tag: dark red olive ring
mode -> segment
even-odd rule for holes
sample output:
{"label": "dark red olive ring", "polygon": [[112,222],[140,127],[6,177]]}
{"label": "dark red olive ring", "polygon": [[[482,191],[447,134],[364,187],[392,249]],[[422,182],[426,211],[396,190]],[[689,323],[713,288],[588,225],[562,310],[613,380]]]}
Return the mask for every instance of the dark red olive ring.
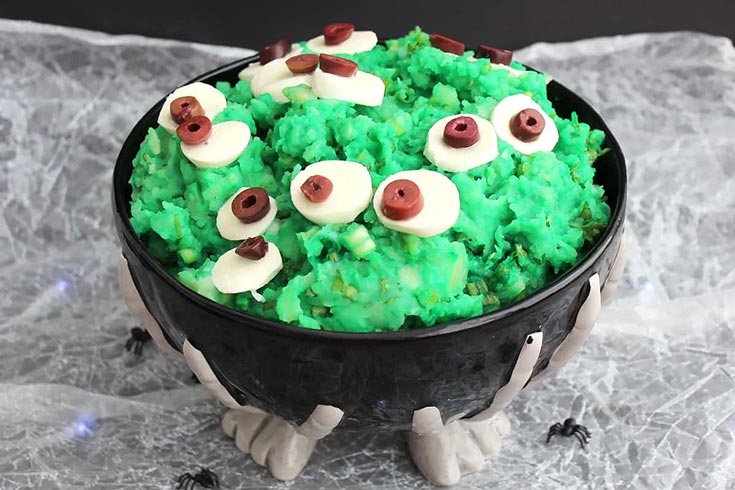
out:
{"label": "dark red olive ring", "polygon": [[326,45],[337,45],[342,43],[351,37],[355,29],[354,25],[350,23],[331,23],[324,27],[323,32]]}
{"label": "dark red olive ring", "polygon": [[304,74],[314,72],[319,64],[319,56],[315,54],[303,54],[294,56],[286,60],[286,66],[293,74]]}
{"label": "dark red olive ring", "polygon": [[212,130],[212,124],[209,118],[202,115],[190,118],[179,125],[176,131],[177,134],[184,144],[193,145],[199,144],[207,140]]}
{"label": "dark red olive ring", "polygon": [[267,215],[270,210],[270,200],[266,190],[261,187],[253,187],[244,190],[237,194],[233,200],[231,205],[231,209],[234,215],[240,220],[245,223],[253,223],[258,221]]}
{"label": "dark red olive ring", "polygon": [[459,116],[449,121],[445,126],[443,136],[444,142],[449,146],[455,148],[465,148],[470,147],[477,143],[480,139],[479,128],[476,121],[472,118],[468,116]]}
{"label": "dark red olive ring", "polygon": [[236,248],[235,253],[244,258],[252,260],[260,260],[268,253],[269,243],[261,236],[257,236],[255,237],[250,237],[245,240]]}
{"label": "dark red olive ring", "polygon": [[436,34],[430,34],[430,42],[433,47],[449,53],[454,54],[460,56],[464,53],[465,49],[465,44],[455,40],[442,35]]}
{"label": "dark red olive ring", "polygon": [[489,58],[491,62],[497,64],[510,65],[513,57],[513,52],[509,50],[482,45],[479,45],[475,51],[475,58]]}
{"label": "dark red olive ring", "polygon": [[516,138],[524,142],[532,142],[539,138],[545,127],[545,120],[542,114],[534,109],[529,108],[521,111],[510,120],[510,131]]}
{"label": "dark red olive ring", "polygon": [[292,45],[290,41],[286,39],[282,39],[274,43],[263,47],[259,52],[260,60],[260,64],[264,65],[273,60],[282,58],[288,54],[291,50]]}
{"label": "dark red olive ring", "polygon": [[170,113],[172,117],[177,124],[181,124],[188,119],[205,114],[204,110],[198,100],[192,96],[183,96],[185,97],[180,97],[172,101],[170,105]]}
{"label": "dark red olive ring", "polygon": [[419,214],[423,208],[424,203],[422,194],[417,184],[411,180],[405,179],[399,179],[389,183],[385,188],[383,192],[381,206],[384,215],[390,219],[401,221],[409,219]]}
{"label": "dark red olive ring", "polygon": [[355,62],[342,58],[322,53],[319,56],[319,61],[320,67],[324,72],[347,78],[354,76],[358,70],[358,66]]}
{"label": "dark red olive ring", "polygon": [[308,201],[315,203],[320,203],[326,201],[333,191],[333,184],[331,180],[324,176],[320,175],[311,175],[300,187],[300,189]]}

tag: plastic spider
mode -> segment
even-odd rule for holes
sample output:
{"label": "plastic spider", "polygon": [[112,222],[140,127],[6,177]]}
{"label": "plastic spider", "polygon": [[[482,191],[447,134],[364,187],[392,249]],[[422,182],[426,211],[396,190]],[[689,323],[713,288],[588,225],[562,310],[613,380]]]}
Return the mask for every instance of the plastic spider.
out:
{"label": "plastic spider", "polygon": [[126,351],[131,351],[137,356],[141,355],[144,344],[151,340],[151,336],[147,330],[137,327],[133,327],[130,332],[130,338],[126,341],[125,346]]}
{"label": "plastic spider", "polygon": [[198,484],[203,488],[220,488],[218,477],[215,473],[206,468],[200,468],[200,471],[194,475],[188,472],[185,473],[178,478],[177,483],[178,481],[177,489],[191,490]]}
{"label": "plastic spider", "polygon": [[582,449],[585,449],[585,445],[588,443],[591,436],[587,428],[581,425],[577,424],[574,418],[569,418],[564,421],[563,425],[559,423],[552,425],[549,430],[546,443],[548,444],[552,436],[558,434],[567,437],[575,436],[579,442]]}

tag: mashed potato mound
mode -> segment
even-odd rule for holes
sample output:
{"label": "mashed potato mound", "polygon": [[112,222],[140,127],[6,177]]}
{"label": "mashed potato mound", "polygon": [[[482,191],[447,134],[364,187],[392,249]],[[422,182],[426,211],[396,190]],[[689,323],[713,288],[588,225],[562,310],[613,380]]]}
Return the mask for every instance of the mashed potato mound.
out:
{"label": "mashed potato mound", "polygon": [[[395,331],[477,316],[515,303],[570,269],[606,226],[610,215],[602,187],[593,184],[594,161],[600,155],[604,134],[577,120],[558,117],[546,95],[547,76],[532,71],[516,77],[485,59],[474,61],[470,52],[458,57],[431,47],[428,35],[417,28],[405,37],[388,41],[370,51],[344,57],[357,61],[360,70],[379,76],[387,86],[382,106],[370,107],[317,98],[308,86],[285,89],[289,103],[275,102],[269,94],[254,98],[248,82],[216,84],[227,100],[227,106],[212,122],[239,120],[249,125],[253,138],[244,153],[231,165],[214,169],[198,169],[181,153],[179,138],[160,127],[150,129],[133,163],[131,212],[133,228],[158,260],[184,285],[215,301],[247,313],[308,328],[352,332]],[[560,137],[553,151],[524,156],[500,139],[497,159],[466,172],[446,173],[459,190],[461,211],[453,228],[427,239],[391,230],[382,225],[371,205],[350,224],[317,226],[298,213],[290,199],[289,186],[297,171],[316,161],[337,159],[361,162],[370,172],[374,189],[387,177],[402,170],[437,169],[423,154],[428,131],[437,120],[453,114],[470,113],[489,120],[498,101],[513,94],[527,94],[555,121]],[[285,268],[260,291],[266,302],[257,302],[250,293],[224,295],[213,286],[211,273],[215,260],[239,243],[221,238],[216,226],[217,211],[230,196],[243,186],[263,186],[278,203],[278,216],[263,237],[279,246]]]}

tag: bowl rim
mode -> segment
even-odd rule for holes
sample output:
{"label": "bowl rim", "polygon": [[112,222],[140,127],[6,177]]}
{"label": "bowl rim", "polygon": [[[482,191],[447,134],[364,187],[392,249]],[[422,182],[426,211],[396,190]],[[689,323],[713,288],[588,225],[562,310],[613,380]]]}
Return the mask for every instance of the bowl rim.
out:
{"label": "bowl rim", "polygon": [[[143,134],[150,128],[168,94],[151,107],[136,123],[128,134],[115,161],[112,183],[112,205],[120,239],[125,240],[132,253],[169,286],[190,301],[215,314],[227,317],[247,327],[253,327],[267,332],[322,341],[355,341],[363,343],[377,342],[381,343],[429,338],[460,332],[508,318],[533,307],[566,287],[588,271],[610,245],[624,217],[627,197],[627,171],[625,159],[618,141],[603,119],[588,101],[559,82],[552,80],[549,84],[575,98],[580,108],[599,120],[598,129],[605,133],[605,147],[609,148],[619,168],[618,177],[618,197],[616,205],[611,213],[609,222],[603,233],[577,264],[550,283],[519,301],[495,311],[472,317],[415,329],[384,332],[344,332],[310,329],[260,317],[218,303],[188,288],[177,280],[150,254],[140,238],[133,230],[130,221],[130,205],[128,193],[123,190],[130,182],[122,179],[123,169],[126,165],[132,166],[132,160],[126,156],[137,154],[141,141],[133,141],[133,135]],[[247,66],[259,60],[259,55],[255,54],[226,64],[199,75],[181,85],[187,85],[195,82],[216,83],[207,81],[234,69]],[[527,69],[535,71],[532,67],[525,65]]]}

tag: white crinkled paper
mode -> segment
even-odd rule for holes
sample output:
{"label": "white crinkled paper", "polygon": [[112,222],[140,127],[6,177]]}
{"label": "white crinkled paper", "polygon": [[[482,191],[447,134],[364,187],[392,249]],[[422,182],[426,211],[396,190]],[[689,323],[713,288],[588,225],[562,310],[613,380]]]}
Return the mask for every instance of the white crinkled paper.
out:
{"label": "white crinkled paper", "polygon": [[[125,135],[145,110],[179,82],[250,52],[128,36],[119,37],[13,21],[0,21],[0,426],[0,488],[170,488],[173,476],[205,466],[217,472],[224,488],[429,488],[407,458],[404,440],[399,434],[336,434],[321,441],[305,473],[294,483],[278,483],[240,452],[218,427],[223,411],[201,387],[192,383],[186,366],[147,345],[140,360],[122,349],[130,328],[136,325],[118,293],[115,273],[118,250],[111,220],[109,189],[113,163]],[[615,301],[605,308],[584,350],[555,378],[518,398],[507,411],[514,426],[500,457],[456,487],[472,489],[726,489],[735,486],[735,50],[729,40],[691,33],[628,36],[531,47],[516,54],[520,60],[545,71],[589,99],[616,132],[629,160],[630,188],[627,226],[630,248],[628,269]],[[588,426],[594,438],[585,453],[571,439],[554,438],[548,446],[543,443],[547,426],[572,415]]]}

